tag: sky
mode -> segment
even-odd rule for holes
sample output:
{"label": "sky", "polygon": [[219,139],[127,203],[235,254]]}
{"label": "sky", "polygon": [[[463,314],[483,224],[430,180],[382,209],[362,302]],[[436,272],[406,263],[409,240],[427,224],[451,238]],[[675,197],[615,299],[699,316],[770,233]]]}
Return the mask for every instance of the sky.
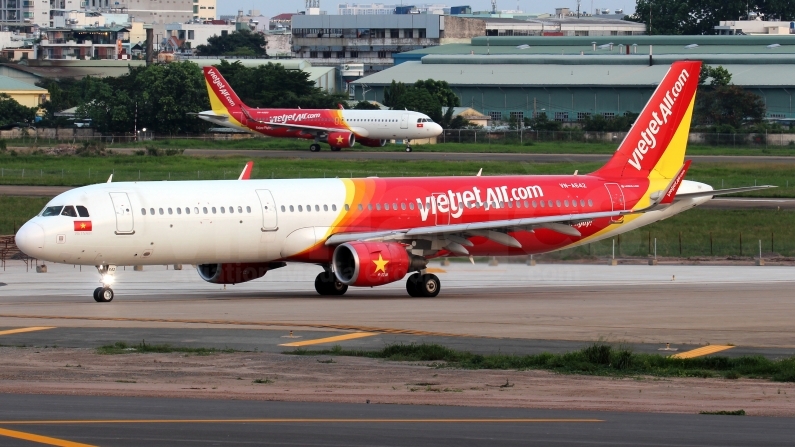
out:
{"label": "sky", "polygon": [[[256,9],[264,16],[271,17],[281,13],[295,12],[302,11],[305,5],[305,0],[217,0],[218,15],[235,15],[240,8],[247,14],[249,10]],[[554,13],[555,7],[567,7],[576,10],[576,0],[557,0],[553,2],[537,0],[497,0],[497,8],[503,10],[516,9],[518,4],[520,10],[530,13]],[[631,0],[582,0],[581,11],[608,8],[612,10],[622,8],[625,14],[630,14],[634,11],[635,1]],[[433,3],[443,4],[450,6],[470,5],[473,10],[491,10],[491,0],[454,0],[418,1],[402,0],[402,3],[407,5]],[[343,0],[320,0],[321,9],[331,14],[337,14],[337,5],[347,1]],[[346,2],[349,3],[367,4],[371,3],[400,4],[401,0],[359,0]]]}

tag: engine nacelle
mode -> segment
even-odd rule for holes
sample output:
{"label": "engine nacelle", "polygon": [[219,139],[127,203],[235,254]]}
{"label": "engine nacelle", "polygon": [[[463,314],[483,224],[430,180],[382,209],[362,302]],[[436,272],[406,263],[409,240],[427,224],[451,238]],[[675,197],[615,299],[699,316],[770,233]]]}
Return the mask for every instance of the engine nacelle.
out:
{"label": "engine nacelle", "polygon": [[364,146],[369,147],[383,147],[386,145],[387,141],[386,139],[377,139],[361,138],[357,140],[357,142]]}
{"label": "engine nacelle", "polygon": [[267,271],[277,268],[282,267],[287,264],[281,262],[269,262],[265,263],[233,263],[211,264],[204,264],[198,265],[197,270],[201,278],[208,282],[216,284],[234,284],[241,283],[257,279],[265,275]]}
{"label": "engine nacelle", "polygon": [[401,279],[409,272],[423,269],[427,264],[427,259],[409,254],[403,245],[396,243],[372,242],[352,242],[339,245],[333,253],[332,261],[336,278],[345,285],[369,287],[390,283]]}
{"label": "engine nacelle", "polygon": [[330,146],[338,148],[348,148],[353,147],[356,141],[356,138],[354,134],[350,132],[330,132],[326,138],[326,141]]}

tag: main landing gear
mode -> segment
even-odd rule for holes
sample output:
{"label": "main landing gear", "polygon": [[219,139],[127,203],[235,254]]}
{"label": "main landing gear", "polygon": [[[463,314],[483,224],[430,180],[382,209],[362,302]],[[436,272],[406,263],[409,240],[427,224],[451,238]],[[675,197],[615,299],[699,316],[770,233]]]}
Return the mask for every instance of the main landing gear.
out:
{"label": "main landing gear", "polygon": [[315,289],[320,295],[329,296],[340,296],[346,293],[348,286],[338,281],[334,273],[329,270],[327,270],[317,275],[315,282]]}
{"label": "main landing gear", "polygon": [[440,282],[437,276],[432,274],[413,273],[407,280],[406,285],[406,290],[411,297],[436,297],[440,291]]}
{"label": "main landing gear", "polygon": [[100,282],[102,283],[102,286],[95,289],[93,293],[93,297],[96,302],[108,302],[112,301],[114,297],[114,293],[110,286],[114,283],[114,276],[116,269],[116,265],[108,265],[106,266],[95,266],[101,276]]}
{"label": "main landing gear", "polygon": [[318,152],[321,150],[321,146],[319,144],[315,143],[314,143],[310,145],[309,149],[313,152]]}

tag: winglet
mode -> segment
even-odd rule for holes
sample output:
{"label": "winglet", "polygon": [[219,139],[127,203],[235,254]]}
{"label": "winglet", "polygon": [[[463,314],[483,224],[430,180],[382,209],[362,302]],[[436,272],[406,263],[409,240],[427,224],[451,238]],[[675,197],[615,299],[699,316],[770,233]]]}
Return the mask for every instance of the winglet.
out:
{"label": "winglet", "polygon": [[113,174],[110,174],[109,179],[108,177],[107,183],[111,183],[112,182]]}
{"label": "winglet", "polygon": [[344,110],[344,108],[342,104],[340,103],[338,103],[338,107],[340,110]]}
{"label": "winglet", "polygon": [[691,163],[691,160],[686,160],[685,162],[677,174],[671,182],[668,187],[665,194],[659,204],[669,204],[673,203],[674,199],[679,188],[682,182]]}
{"label": "winglet", "polygon": [[239,180],[249,180],[253,169],[253,161],[248,161],[245,166],[238,179]]}

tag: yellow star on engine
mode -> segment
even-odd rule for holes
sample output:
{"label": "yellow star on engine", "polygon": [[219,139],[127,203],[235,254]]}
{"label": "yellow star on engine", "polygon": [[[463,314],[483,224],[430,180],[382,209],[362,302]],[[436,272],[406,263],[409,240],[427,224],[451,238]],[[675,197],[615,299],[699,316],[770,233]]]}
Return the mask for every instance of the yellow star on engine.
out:
{"label": "yellow star on engine", "polygon": [[378,273],[380,271],[384,273],[386,273],[386,264],[391,261],[385,260],[384,261],[380,253],[379,254],[379,260],[375,260],[371,261],[377,266],[374,273]]}
{"label": "yellow star on engine", "polygon": [[345,139],[341,136],[338,136],[337,138],[337,142],[338,144],[342,144],[344,140]]}

